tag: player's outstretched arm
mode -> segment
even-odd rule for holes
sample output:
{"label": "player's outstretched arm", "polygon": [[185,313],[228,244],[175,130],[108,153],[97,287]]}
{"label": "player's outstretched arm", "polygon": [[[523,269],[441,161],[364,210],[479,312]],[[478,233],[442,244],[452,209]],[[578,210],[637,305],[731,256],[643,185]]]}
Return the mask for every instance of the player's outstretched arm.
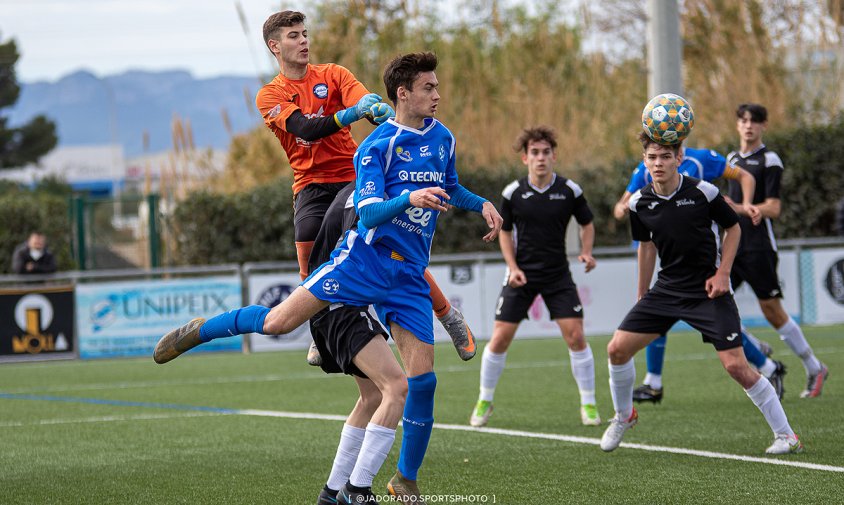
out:
{"label": "player's outstretched arm", "polygon": [[752,174],[745,170],[739,167],[735,167],[738,171],[737,179],[741,187],[743,197],[741,205],[734,208],[737,213],[750,217],[754,225],[758,225],[761,221],[762,217],[760,210],[753,203],[753,198],[755,194],[756,186],[756,181]]}
{"label": "player's outstretched arm", "polygon": [[390,105],[382,102],[380,102],[372,105],[369,110],[365,113],[365,117],[373,123],[379,125],[391,118],[395,117],[395,112]]}
{"label": "player's outstretched arm", "polygon": [[638,249],[638,272],[637,295],[637,300],[642,298],[649,290],[655,267],[655,263],[657,255],[656,247],[652,241],[640,241]]}
{"label": "player's outstretched arm", "polygon": [[632,193],[626,190],[618,201],[614,206],[613,211],[613,215],[615,219],[620,220],[626,216],[629,211],[628,203]]}
{"label": "player's outstretched arm", "polygon": [[525,274],[519,267],[516,261],[515,245],[512,231],[508,231],[502,230],[499,235],[499,245],[504,259],[508,269],[508,275],[507,282],[510,287],[517,288],[526,284],[527,280]]}
{"label": "player's outstretched arm", "polygon": [[360,120],[368,113],[370,113],[372,106],[381,101],[381,96],[371,93],[364,96],[353,106],[335,113],[333,117],[337,125],[341,128],[348,126],[354,122]]}
{"label": "player's outstretched arm", "polygon": [[577,261],[584,263],[586,274],[596,267],[596,261],[592,255],[595,233],[594,223],[590,223],[581,226],[580,229],[581,251]]}
{"label": "player's outstretched arm", "polygon": [[502,218],[495,207],[491,202],[487,201],[483,204],[482,211],[482,215],[486,221],[491,231],[482,238],[486,242],[490,242],[496,239],[500,233],[503,222]]}
{"label": "player's outstretched arm", "polygon": [[715,274],[706,281],[705,287],[709,298],[715,298],[730,292],[730,273],[738,248],[741,232],[739,223],[737,223],[725,230],[721,252],[720,264]]}
{"label": "player's outstretched arm", "polygon": [[448,211],[444,204],[444,200],[448,200],[451,198],[444,189],[438,186],[434,186],[413,191],[409,195],[410,204],[415,207],[433,209],[442,212]]}

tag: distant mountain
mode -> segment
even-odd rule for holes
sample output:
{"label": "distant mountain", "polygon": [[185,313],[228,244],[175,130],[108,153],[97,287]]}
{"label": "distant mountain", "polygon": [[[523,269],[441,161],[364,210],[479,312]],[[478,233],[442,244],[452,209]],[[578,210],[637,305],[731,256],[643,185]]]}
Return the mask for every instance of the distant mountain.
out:
{"label": "distant mountain", "polygon": [[227,113],[233,132],[242,133],[261,123],[254,104],[254,97],[261,84],[256,78],[229,76],[206,79],[196,79],[186,71],[149,72],[135,71],[99,78],[86,71],[77,71],[54,82],[21,83],[21,94],[17,104],[3,114],[9,116],[12,125],[23,124],[36,114],[44,114],[56,123],[60,146],[118,143],[123,146],[125,155],[129,157],[143,154],[143,136],[146,131],[149,136],[149,152],[159,152],[173,148],[172,131],[173,118],[177,116],[183,121],[189,120],[196,147],[226,149],[230,139],[223,120],[223,111]]}

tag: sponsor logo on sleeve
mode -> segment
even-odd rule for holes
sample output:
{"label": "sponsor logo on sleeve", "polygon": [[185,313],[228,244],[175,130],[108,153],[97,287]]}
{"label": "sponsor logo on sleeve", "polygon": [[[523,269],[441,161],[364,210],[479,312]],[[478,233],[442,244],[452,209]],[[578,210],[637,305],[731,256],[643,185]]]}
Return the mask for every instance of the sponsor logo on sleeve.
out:
{"label": "sponsor logo on sleeve", "polygon": [[365,197],[374,194],[376,190],[374,181],[367,181],[364,187],[359,190],[360,197]]}

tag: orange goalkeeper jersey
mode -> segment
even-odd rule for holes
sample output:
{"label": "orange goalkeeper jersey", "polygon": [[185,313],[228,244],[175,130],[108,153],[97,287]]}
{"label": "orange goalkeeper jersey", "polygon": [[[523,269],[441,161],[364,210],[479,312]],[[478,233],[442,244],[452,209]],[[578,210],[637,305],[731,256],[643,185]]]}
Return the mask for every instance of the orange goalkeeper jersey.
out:
{"label": "orange goalkeeper jersey", "polygon": [[346,127],[326,137],[313,141],[306,141],[286,131],[286,121],[293,112],[299,110],[308,118],[330,116],[357,103],[369,91],[344,67],[334,64],[309,64],[304,78],[299,80],[288,79],[280,73],[269,83],[263,86],[256,96],[256,104],[266,124],[275,134],[287,155],[294,174],[293,194],[297,193],[308,184],[344,182],[355,180],[355,174],[352,160],[357,144],[352,136],[350,127]]}

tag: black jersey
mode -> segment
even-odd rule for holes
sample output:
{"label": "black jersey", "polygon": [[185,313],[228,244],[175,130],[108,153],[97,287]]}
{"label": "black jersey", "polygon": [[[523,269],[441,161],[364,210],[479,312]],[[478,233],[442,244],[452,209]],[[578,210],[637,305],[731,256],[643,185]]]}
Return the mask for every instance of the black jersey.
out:
{"label": "black jersey", "polygon": [[720,238],[716,224],[726,229],[738,223],[738,216],[720,194],[718,188],[706,181],[681,175],[680,186],[671,196],[661,196],[654,193],[653,184],[649,184],[634,194],[629,201],[631,226],[633,239],[643,242],[653,241],[657,249],[661,265],[653,291],[690,298],[707,298],[705,284],[707,279],[714,275],[720,262],[719,244]]}
{"label": "black jersey", "polygon": [[[780,198],[780,188],[783,169],[783,164],[779,156],[762,145],[759,149],[748,154],[731,152],[728,156],[729,163],[740,167],[752,174],[757,182],[752,204],[762,204],[767,198]],[[740,246],[740,250],[773,251],[777,250],[771,218],[764,218],[759,226],[754,226],[750,218],[741,215],[739,220],[742,232]],[[743,202],[743,193],[738,180],[729,180],[728,195],[734,202],[739,203]]]}
{"label": "black jersey", "polygon": [[357,223],[358,219],[352,199],[355,183],[351,181],[338,192],[325,214],[316,237],[309,257],[308,272],[312,272],[329,259],[331,252],[335,249],[338,242],[344,235],[346,231],[354,227]]}
{"label": "black jersey", "polygon": [[503,222],[502,231],[513,231],[514,240],[516,245],[516,262],[529,279],[540,280],[544,277],[568,273],[568,262],[566,257],[565,240],[567,226],[573,215],[581,226],[592,222],[593,216],[580,186],[564,177],[554,175],[551,184],[544,188],[538,188],[532,185],[526,177],[513,182],[502,190],[503,199],[501,207]]}

